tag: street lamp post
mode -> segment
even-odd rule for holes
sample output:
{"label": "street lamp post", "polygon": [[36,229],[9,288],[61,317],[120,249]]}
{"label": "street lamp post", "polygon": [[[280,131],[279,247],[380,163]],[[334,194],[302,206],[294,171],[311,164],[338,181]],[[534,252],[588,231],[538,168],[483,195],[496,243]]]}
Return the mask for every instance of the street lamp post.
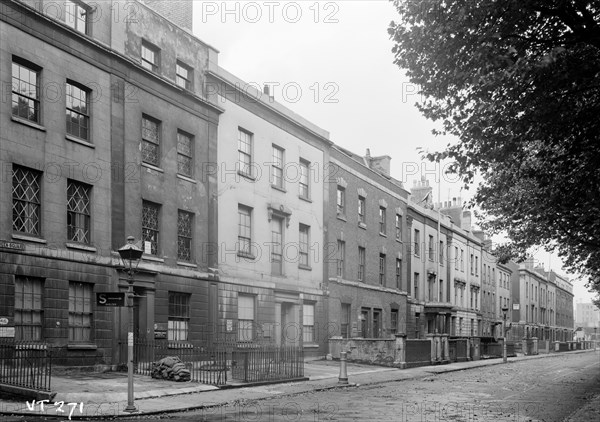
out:
{"label": "street lamp post", "polygon": [[507,363],[507,354],[506,333],[506,321],[507,317],[508,307],[504,306],[502,307],[503,317],[503,322],[502,327],[503,333],[502,331],[503,337],[503,363]]}
{"label": "street lamp post", "polygon": [[129,413],[138,411],[134,404],[133,364],[134,356],[133,347],[134,343],[133,302],[133,294],[134,274],[136,271],[143,252],[143,251],[134,244],[134,237],[130,236],[127,239],[127,244],[119,249],[118,251],[124,266],[124,270],[128,276],[128,288],[127,292],[128,304],[128,332],[127,337],[128,351],[127,355],[128,381],[128,398],[127,407],[123,410]]}

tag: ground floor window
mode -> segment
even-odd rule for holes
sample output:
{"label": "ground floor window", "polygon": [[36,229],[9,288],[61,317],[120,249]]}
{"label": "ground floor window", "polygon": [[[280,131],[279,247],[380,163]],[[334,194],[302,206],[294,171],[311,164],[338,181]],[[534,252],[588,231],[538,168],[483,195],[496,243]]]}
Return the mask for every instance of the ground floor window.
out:
{"label": "ground floor window", "polygon": [[185,293],[169,292],[169,303],[168,326],[168,330],[167,337],[169,341],[187,341],[189,332],[190,308],[190,295]]}
{"label": "ground floor window", "polygon": [[14,308],[15,340],[38,341],[42,340],[43,300],[43,286],[44,280],[40,278],[21,276],[15,276],[15,303]]}
{"label": "ground floor window", "polygon": [[238,295],[238,341],[246,342],[254,340],[254,333],[253,326],[254,328],[255,305],[255,297],[248,295]]}
{"label": "ground floor window", "polygon": [[351,336],[351,306],[350,304],[341,304],[341,314],[340,333],[343,338],[350,338]]}
{"label": "ground floor window", "polygon": [[399,315],[398,309],[393,309],[391,310],[390,319],[390,329],[392,334],[396,334],[398,329],[398,313]]}
{"label": "ground floor window", "polygon": [[69,342],[82,343],[88,343],[92,341],[92,299],[93,285],[88,283],[70,282],[69,285]]}
{"label": "ground floor window", "polygon": [[315,343],[315,304],[303,304],[303,343]]}

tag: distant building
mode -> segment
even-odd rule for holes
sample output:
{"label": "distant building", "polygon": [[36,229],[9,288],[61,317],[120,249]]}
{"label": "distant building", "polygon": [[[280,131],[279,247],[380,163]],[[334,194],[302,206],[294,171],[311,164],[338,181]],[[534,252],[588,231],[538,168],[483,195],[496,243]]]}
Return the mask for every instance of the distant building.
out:
{"label": "distant building", "polygon": [[540,340],[561,341],[568,341],[572,339],[574,330],[573,323],[573,288],[570,281],[552,271],[548,272],[541,267],[534,265],[533,258],[521,264],[509,263],[508,267],[512,270],[511,284],[513,304],[512,311],[512,327],[509,333],[509,339],[517,341],[522,339],[535,337]]}
{"label": "distant building", "polygon": [[591,303],[577,302],[575,305],[575,326],[578,330],[580,327],[586,338],[595,340],[600,330],[600,309],[595,304]]}

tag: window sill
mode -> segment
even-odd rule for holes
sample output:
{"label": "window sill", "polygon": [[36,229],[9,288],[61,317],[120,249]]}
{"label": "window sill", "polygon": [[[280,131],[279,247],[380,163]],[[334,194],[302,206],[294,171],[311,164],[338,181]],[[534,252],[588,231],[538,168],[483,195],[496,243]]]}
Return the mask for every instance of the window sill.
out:
{"label": "window sill", "polygon": [[75,143],[77,143],[90,148],[95,148],[95,145],[86,140],[72,136],[67,134],[65,137],[66,139]]}
{"label": "window sill", "polygon": [[65,242],[65,246],[70,249],[74,249],[83,251],[96,253],[97,251],[96,247],[86,245],[84,244],[80,244],[67,242],[66,244]]}
{"label": "window sill", "polygon": [[26,241],[30,242],[43,244],[47,244],[47,242],[45,239],[29,236],[28,235],[12,234],[11,238],[18,240]]}
{"label": "window sill", "polygon": [[145,254],[142,255],[142,260],[151,261],[155,262],[164,263],[164,259],[156,256]]}
{"label": "window sill", "polygon": [[319,345],[318,344],[310,343],[308,344],[303,344],[303,348],[306,349],[318,349],[319,347]]}
{"label": "window sill", "polygon": [[395,241],[401,244],[404,242],[400,239],[398,238],[394,239],[397,240]]}
{"label": "window sill", "polygon": [[383,232],[379,232],[379,235],[383,237],[387,238],[387,235],[384,233]]}
{"label": "window sill", "polygon": [[336,217],[340,220],[346,222],[347,220],[345,215],[338,213]]}
{"label": "window sill", "polygon": [[46,128],[45,127],[38,124],[22,118],[14,116],[11,116],[11,120],[14,122],[25,125],[37,130],[44,132],[46,132]]}
{"label": "window sill", "polygon": [[177,261],[177,265],[184,267],[191,268],[196,268],[199,267],[195,264],[188,262],[181,261]]}
{"label": "window sill", "polygon": [[298,268],[303,270],[312,271],[312,267],[306,265],[300,264],[299,264]]}
{"label": "window sill", "polygon": [[299,196],[299,199],[305,201],[309,203],[310,203],[314,202],[309,198],[304,196]]}
{"label": "window sill", "polygon": [[237,252],[237,256],[240,257],[251,260],[255,260],[257,258],[252,254],[241,252]]}
{"label": "window sill", "polygon": [[193,179],[188,176],[183,175],[181,174],[177,174],[176,177],[182,180],[195,184],[197,184],[196,180]]}
{"label": "window sill", "polygon": [[287,190],[282,187],[275,185],[271,184],[271,187],[276,190],[283,192],[283,193],[287,193]]}
{"label": "window sill", "polygon": [[67,345],[67,349],[70,350],[95,350],[99,347],[95,344],[87,344],[83,343],[81,344],[75,343],[71,343]]}
{"label": "window sill", "polygon": [[243,173],[243,172],[238,170],[237,173],[239,175],[246,179],[247,179],[254,182],[256,181],[256,177],[250,174]]}
{"label": "window sill", "polygon": [[160,173],[164,173],[164,170],[151,164],[144,162],[141,163],[142,166],[147,168],[147,169],[155,171]]}
{"label": "window sill", "polygon": [[367,229],[367,225],[365,223],[361,222],[359,222],[358,225],[358,227],[365,230]]}

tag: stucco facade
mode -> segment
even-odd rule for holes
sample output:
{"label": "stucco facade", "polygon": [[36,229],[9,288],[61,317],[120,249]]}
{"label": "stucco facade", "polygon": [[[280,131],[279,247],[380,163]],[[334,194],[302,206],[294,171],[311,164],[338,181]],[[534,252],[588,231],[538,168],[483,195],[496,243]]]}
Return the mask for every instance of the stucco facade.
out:
{"label": "stucco facade", "polygon": [[[218,181],[219,223],[218,263],[220,284],[219,317],[238,326],[240,319],[252,319],[252,338],[284,344],[303,344],[306,353],[322,353],[326,338],[326,305],[324,299],[324,205],[327,200],[327,185],[323,176],[329,157],[328,133],[301,118],[216,65],[210,72],[210,84],[217,94],[216,101],[225,111],[219,121],[218,163],[213,172]],[[254,315],[242,317],[244,311],[240,309],[240,296],[254,304]]]}

